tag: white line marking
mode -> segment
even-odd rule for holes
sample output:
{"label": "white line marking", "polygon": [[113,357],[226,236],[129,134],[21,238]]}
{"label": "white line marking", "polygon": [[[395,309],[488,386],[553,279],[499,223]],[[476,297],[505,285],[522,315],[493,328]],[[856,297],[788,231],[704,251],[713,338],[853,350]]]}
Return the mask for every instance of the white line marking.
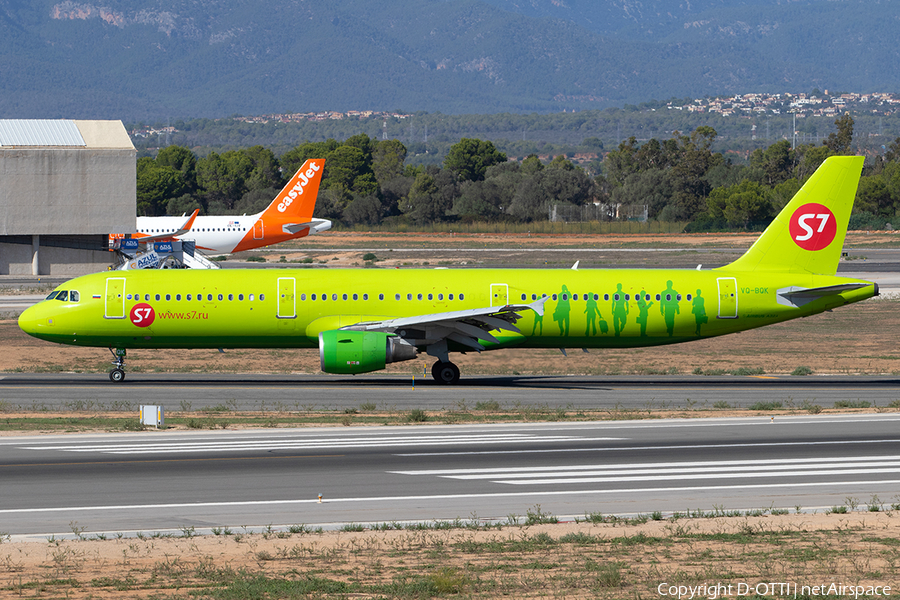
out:
{"label": "white line marking", "polygon": [[[618,489],[614,490],[609,489],[568,491],[501,492],[495,493],[365,497],[328,499],[325,504],[368,502],[385,502],[392,503],[416,500],[474,499],[483,498],[510,498],[609,494],[630,494],[656,492],[715,491],[759,489],[770,489],[878,485],[891,485],[900,484],[900,479],[895,480],[809,482],[805,483],[736,485]],[[96,511],[193,508],[314,504],[318,503],[318,499],[287,500],[180,503],[129,505],[0,509],[0,514],[16,514],[87,511]]]}
{"label": "white line marking", "polygon": [[[648,446],[633,446],[582,448],[519,450],[477,451],[453,452],[417,453],[399,453],[395,456],[407,457],[438,456],[448,456],[512,454],[571,452],[600,452],[646,450],[706,449],[727,448],[766,447],[840,445],[870,444],[881,443],[899,443],[900,439],[881,439],[879,440],[860,440],[801,442],[711,444]],[[613,440],[626,438],[607,438]]]}

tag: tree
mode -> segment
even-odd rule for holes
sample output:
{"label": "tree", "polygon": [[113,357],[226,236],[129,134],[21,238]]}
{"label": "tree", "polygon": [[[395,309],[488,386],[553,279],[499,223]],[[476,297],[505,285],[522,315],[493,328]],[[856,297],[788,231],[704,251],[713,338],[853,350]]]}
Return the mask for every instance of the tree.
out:
{"label": "tree", "polygon": [[759,183],[751,180],[745,180],[740,183],[726,188],[717,188],[711,191],[707,200],[707,212],[713,219],[726,221],[729,226],[734,227],[748,228],[770,220],[774,215],[768,189]]}
{"label": "tree", "polygon": [[190,191],[197,190],[196,171],[197,158],[192,151],[185,147],[172,145],[162,149],[158,153],[155,160],[157,165],[164,167],[166,166],[171,167],[181,172],[183,181]]}
{"label": "tree", "polygon": [[756,149],[750,156],[750,166],[760,169],[764,173],[765,184],[771,187],[790,179],[793,173],[794,158],[790,146],[790,142],[786,140],[781,140],[764,149]]}
{"label": "tree", "polygon": [[383,140],[376,143],[371,155],[372,161],[372,170],[376,180],[380,185],[402,175],[404,168],[404,164],[407,154],[407,148],[398,140]]}
{"label": "tree", "polygon": [[421,173],[416,177],[403,208],[404,213],[408,215],[412,221],[419,225],[442,220],[448,207],[442,205],[440,191],[433,177],[427,173]]}
{"label": "tree", "polygon": [[[245,185],[248,190],[259,190],[273,188],[282,188],[286,182],[281,171],[279,163],[272,151],[260,145],[241,150],[250,160],[253,166],[245,181]],[[287,175],[292,176],[297,170]]]}
{"label": "tree", "polygon": [[308,142],[301,144],[285,153],[281,156],[280,161],[283,171],[291,176],[309,159],[325,158],[333,151],[338,148],[341,144],[333,139],[329,139],[323,142]]}
{"label": "tree", "polygon": [[187,187],[184,182],[181,172],[169,166],[158,166],[151,157],[143,157],[137,160],[136,169],[136,202],[138,215],[145,216],[156,216],[165,214],[169,201],[185,194]]}
{"label": "tree", "polygon": [[462,137],[461,141],[451,147],[444,161],[444,167],[455,174],[460,181],[480,181],[484,178],[487,168],[498,163],[507,162],[507,156],[495,148],[492,142]]}
{"label": "tree", "polygon": [[202,194],[205,198],[208,211],[212,213],[217,212],[220,208],[213,211],[212,204],[230,211],[247,191],[246,181],[252,172],[254,164],[246,154],[236,151],[229,151],[220,155],[214,152],[197,161],[197,181]]}
{"label": "tree", "polygon": [[835,133],[830,133],[824,141],[822,142],[823,146],[827,147],[832,155],[846,155],[851,154],[851,148],[853,133],[854,121],[848,112],[833,122],[839,130]]}

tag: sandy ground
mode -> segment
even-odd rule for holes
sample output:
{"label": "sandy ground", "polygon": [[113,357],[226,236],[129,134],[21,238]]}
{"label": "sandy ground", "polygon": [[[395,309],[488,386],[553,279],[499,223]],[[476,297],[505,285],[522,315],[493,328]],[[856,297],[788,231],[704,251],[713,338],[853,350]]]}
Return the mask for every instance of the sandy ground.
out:
{"label": "sandy ground", "polygon": [[[464,597],[656,598],[658,585],[702,584],[751,585],[774,582],[813,586],[833,584],[899,587],[896,545],[900,537],[900,515],[895,512],[828,514],[813,514],[722,517],[651,521],[641,524],[564,523],[476,530],[463,528],[419,531],[408,530],[308,533],[277,532],[244,534],[239,527],[216,536],[150,537],[101,540],[54,540],[0,544],[0,597],[131,598],[186,597],[227,582],[241,572],[245,578],[262,577],[298,582],[308,578],[366,585],[386,585],[404,576],[456,578]],[[311,597],[371,598],[365,593],[348,595],[315,594]],[[611,566],[620,579],[597,577]],[[273,595],[234,595],[226,597],[277,597]]]}

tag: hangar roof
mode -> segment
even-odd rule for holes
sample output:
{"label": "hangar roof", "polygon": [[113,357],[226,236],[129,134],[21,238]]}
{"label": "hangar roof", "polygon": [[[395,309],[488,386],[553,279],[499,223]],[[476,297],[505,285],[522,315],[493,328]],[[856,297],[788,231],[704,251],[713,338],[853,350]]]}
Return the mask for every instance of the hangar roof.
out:
{"label": "hangar roof", "polygon": [[50,147],[135,149],[121,121],[46,120],[0,120],[0,147]]}

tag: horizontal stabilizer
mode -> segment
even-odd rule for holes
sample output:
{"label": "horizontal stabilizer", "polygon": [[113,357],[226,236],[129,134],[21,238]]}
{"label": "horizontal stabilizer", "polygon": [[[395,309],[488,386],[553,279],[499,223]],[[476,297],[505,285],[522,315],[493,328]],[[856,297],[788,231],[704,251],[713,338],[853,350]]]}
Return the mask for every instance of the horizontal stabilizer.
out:
{"label": "horizontal stabilizer", "polygon": [[304,229],[309,229],[309,234],[319,233],[331,229],[332,223],[330,220],[314,218],[311,222],[284,224],[282,227],[283,232],[289,234],[294,234],[298,233]]}
{"label": "horizontal stabilizer", "polygon": [[777,292],[777,300],[779,304],[786,306],[800,307],[808,303],[823,297],[841,294],[841,293],[864,288],[874,284],[868,283],[859,282],[855,283],[841,284],[812,288],[805,288],[794,286],[779,289]]}

